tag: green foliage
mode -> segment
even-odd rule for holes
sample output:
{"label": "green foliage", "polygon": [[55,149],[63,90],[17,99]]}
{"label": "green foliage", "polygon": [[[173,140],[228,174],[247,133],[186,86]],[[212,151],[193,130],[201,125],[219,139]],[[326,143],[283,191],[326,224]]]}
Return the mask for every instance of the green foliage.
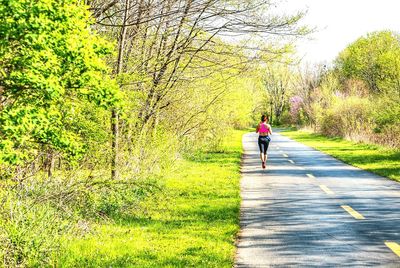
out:
{"label": "green foliage", "polygon": [[41,146],[48,146],[63,153],[67,157],[75,158],[81,156],[85,148],[84,144],[81,140],[80,131],[69,128],[69,122],[75,121],[73,105],[79,106],[89,102],[93,103],[98,107],[108,107],[114,104],[117,88],[114,82],[106,78],[107,68],[101,58],[110,51],[111,47],[88,29],[89,14],[86,7],[74,0],[64,1],[45,0],[35,1],[17,1],[1,0],[0,5],[0,87],[2,104],[0,108],[0,161],[8,164],[17,165],[34,157]]}
{"label": "green foliage", "polygon": [[374,102],[373,106],[375,122],[377,123],[377,127],[380,128],[400,124],[400,96],[392,95],[386,95],[379,98],[374,98]]}
{"label": "green foliage", "polygon": [[367,83],[372,91],[376,93],[387,92],[392,92],[396,94],[400,94],[400,37],[397,33],[389,31],[373,32],[360,38],[341,52],[336,61],[337,67],[344,77],[349,78],[354,78],[362,80]]}
{"label": "green foliage", "polygon": [[384,95],[373,99],[372,111],[372,120],[375,124],[375,128],[373,130],[375,134],[373,141],[379,144],[384,144],[388,145],[392,147],[399,148],[400,146],[400,95]]}

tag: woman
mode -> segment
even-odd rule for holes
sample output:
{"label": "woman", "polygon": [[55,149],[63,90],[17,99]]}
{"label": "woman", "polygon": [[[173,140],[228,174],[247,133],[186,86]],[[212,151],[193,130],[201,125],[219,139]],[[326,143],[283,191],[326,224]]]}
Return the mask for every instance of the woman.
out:
{"label": "woman", "polygon": [[271,127],[268,123],[268,116],[264,115],[262,115],[261,120],[256,129],[256,133],[259,133],[258,142],[259,147],[260,151],[260,156],[262,163],[262,168],[265,169],[266,167],[267,155],[267,151],[269,144],[270,140],[271,140],[269,135],[271,134],[272,136],[272,131]]}

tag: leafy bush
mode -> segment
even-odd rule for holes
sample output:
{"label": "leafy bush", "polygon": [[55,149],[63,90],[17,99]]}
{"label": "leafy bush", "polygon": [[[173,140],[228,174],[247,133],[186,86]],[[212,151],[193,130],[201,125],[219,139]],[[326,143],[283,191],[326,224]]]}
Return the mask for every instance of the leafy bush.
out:
{"label": "leafy bush", "polygon": [[319,109],[320,113],[317,121],[319,130],[323,134],[331,137],[336,136],[343,137],[354,141],[365,139],[365,137],[369,135],[374,127],[372,124],[372,114],[370,101],[366,98],[362,98],[354,96],[349,96],[347,97],[336,97],[331,105],[325,109]]}
{"label": "leafy bush", "polygon": [[370,134],[373,128],[371,112],[371,102],[366,98],[362,98],[354,96],[349,96],[336,102],[333,107],[333,111],[340,117],[340,124],[338,127],[342,128],[343,137],[353,140],[357,141],[362,139]]}
{"label": "leafy bush", "polygon": [[372,106],[373,112],[373,120],[375,123],[373,141],[379,144],[388,145],[392,147],[399,148],[400,146],[400,96],[396,95],[385,95],[378,98],[374,98],[374,101]]}
{"label": "leafy bush", "polygon": [[343,129],[341,126],[341,120],[340,115],[337,114],[334,110],[330,109],[325,112],[325,113],[321,118],[319,124],[319,131],[323,134],[327,136],[333,137],[338,136],[343,136]]}

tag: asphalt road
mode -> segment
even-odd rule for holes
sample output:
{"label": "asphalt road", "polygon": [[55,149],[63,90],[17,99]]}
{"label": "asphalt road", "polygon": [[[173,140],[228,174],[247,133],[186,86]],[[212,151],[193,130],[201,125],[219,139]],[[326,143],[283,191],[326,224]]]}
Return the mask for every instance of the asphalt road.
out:
{"label": "asphalt road", "polygon": [[256,133],[250,133],[243,137],[244,152],[242,170],[241,193],[242,197],[241,216],[241,230],[237,243],[236,267],[400,267],[400,184],[348,165],[329,156],[278,134],[273,135],[269,150],[269,157],[266,170],[262,170],[259,156]]}

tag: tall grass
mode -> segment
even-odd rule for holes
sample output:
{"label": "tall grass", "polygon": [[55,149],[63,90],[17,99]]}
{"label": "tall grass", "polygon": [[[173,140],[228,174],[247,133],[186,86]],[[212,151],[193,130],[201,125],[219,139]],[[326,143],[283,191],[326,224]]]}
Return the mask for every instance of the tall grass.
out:
{"label": "tall grass", "polygon": [[[172,165],[166,160],[167,168],[152,166],[147,172],[143,166],[141,171],[125,172],[119,179],[110,181],[107,172],[99,168],[94,171],[84,169],[58,172],[50,178],[38,176],[30,177],[22,181],[0,180],[0,250],[1,266],[10,267],[182,267],[190,266],[203,267],[232,267],[235,235],[238,230],[240,161],[241,155],[241,131],[236,131],[231,135],[227,135],[224,144],[216,150],[199,151],[193,152],[178,160]],[[158,165],[159,160],[153,165]]]}
{"label": "tall grass", "polygon": [[112,221],[94,223],[93,232],[82,237],[65,236],[63,244],[64,249],[59,257],[58,265],[65,267],[83,266],[88,267],[209,267],[232,267],[235,248],[234,243],[236,234],[239,229],[239,212],[240,202],[239,189],[241,149],[241,137],[244,131],[236,131],[227,138],[222,148],[217,151],[198,152],[178,161],[177,168],[165,176],[162,180],[165,190],[150,198],[128,213],[115,215]]}

